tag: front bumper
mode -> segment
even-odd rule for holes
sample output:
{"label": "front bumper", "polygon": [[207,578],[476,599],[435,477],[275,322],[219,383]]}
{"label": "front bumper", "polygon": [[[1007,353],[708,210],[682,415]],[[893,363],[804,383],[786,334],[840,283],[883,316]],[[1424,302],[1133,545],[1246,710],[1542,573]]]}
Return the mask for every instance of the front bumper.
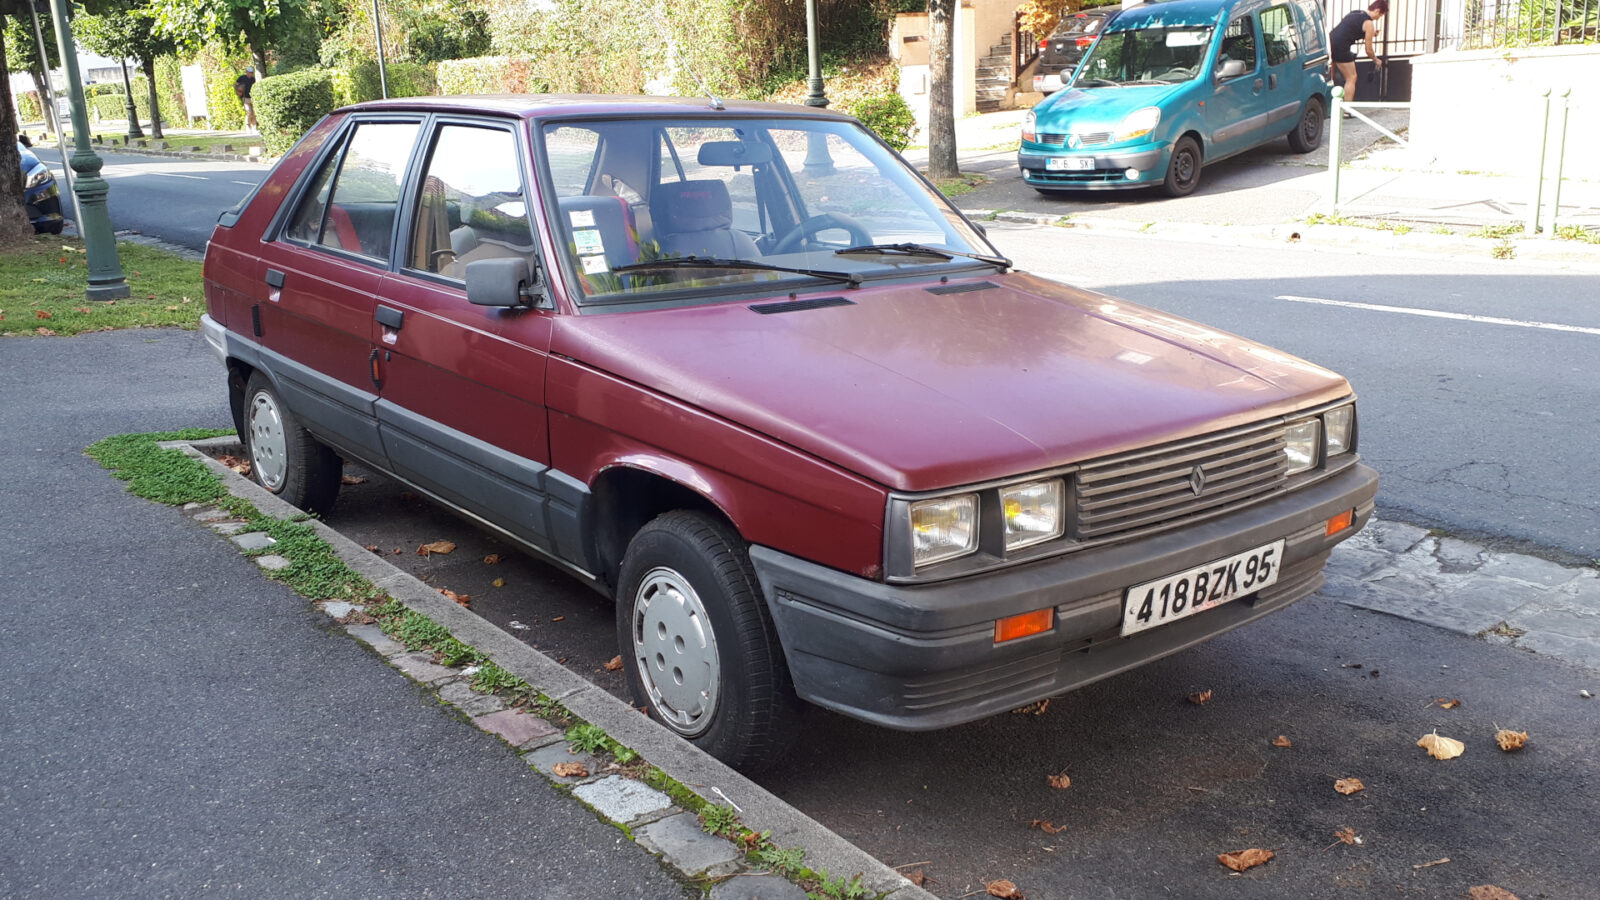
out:
{"label": "front bumper", "polygon": [[[1092,150],[1050,150],[1026,144],[1018,153],[1018,163],[1025,183],[1040,188],[1087,190],[1137,189],[1159,184],[1164,179],[1171,151],[1171,144],[1146,144],[1128,148],[1100,151]],[[1049,160],[1065,158],[1092,159],[1092,169],[1049,170]],[[1140,176],[1130,180],[1126,174],[1129,169],[1138,170]]]}
{"label": "front bumper", "polygon": [[52,183],[25,193],[25,207],[26,213],[36,233],[59,233],[63,226],[62,206],[57,182]]}
{"label": "front bumper", "polygon": [[[905,730],[928,730],[961,724],[1056,695],[1194,645],[1291,604],[1322,587],[1324,565],[1333,546],[1357,532],[1371,516],[1379,476],[1370,467],[1357,464],[1324,481],[1194,526],[954,581],[922,585],[891,585],[855,577],[761,546],[751,547],[751,558],[770,606],[797,693],[810,702],[875,724]],[[1125,587],[1225,557],[1281,538],[1286,539],[1280,580],[1267,589],[1127,638],[1120,636]],[[994,642],[994,619],[1053,606],[1057,623],[1049,632],[1000,644]],[[1354,526],[1330,537],[1325,532],[1328,518],[1354,509]]]}

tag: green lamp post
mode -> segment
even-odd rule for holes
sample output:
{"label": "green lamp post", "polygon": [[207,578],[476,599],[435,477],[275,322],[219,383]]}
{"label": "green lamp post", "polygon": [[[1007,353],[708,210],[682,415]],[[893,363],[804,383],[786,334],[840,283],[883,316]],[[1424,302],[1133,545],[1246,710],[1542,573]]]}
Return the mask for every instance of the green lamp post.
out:
{"label": "green lamp post", "polygon": [[110,300],[130,297],[130,291],[120,265],[106,203],[109,186],[99,173],[104,163],[91,147],[88,120],[75,47],[70,27],[66,0],[50,0],[62,64],[68,81],[75,149],[68,163],[79,176],[73,182],[79,230],[85,243],[89,275],[86,296],[88,300]]}

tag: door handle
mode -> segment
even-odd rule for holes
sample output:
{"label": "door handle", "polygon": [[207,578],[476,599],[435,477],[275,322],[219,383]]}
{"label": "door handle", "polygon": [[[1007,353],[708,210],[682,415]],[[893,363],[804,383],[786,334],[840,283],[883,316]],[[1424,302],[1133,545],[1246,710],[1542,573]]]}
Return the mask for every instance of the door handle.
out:
{"label": "door handle", "polygon": [[1269,74],[1268,79],[1268,90],[1275,90],[1277,87],[1278,76],[1275,74]]}
{"label": "door handle", "polygon": [[376,311],[376,319],[379,324],[390,329],[397,331],[402,328],[404,315],[403,311],[385,306],[379,305]]}
{"label": "door handle", "polygon": [[268,268],[264,277],[266,282],[270,287],[281,289],[284,286],[285,276],[284,272],[274,269]]}

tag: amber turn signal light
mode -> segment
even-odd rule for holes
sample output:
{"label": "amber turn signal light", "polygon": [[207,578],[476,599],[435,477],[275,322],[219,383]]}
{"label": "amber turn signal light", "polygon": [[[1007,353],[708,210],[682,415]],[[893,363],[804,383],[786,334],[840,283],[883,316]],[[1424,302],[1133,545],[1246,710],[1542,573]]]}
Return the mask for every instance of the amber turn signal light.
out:
{"label": "amber turn signal light", "polygon": [[1347,510],[1327,520],[1326,527],[1326,535],[1331,536],[1351,526],[1353,522],[1354,510]]}
{"label": "amber turn signal light", "polygon": [[1053,627],[1054,613],[1053,608],[1046,608],[996,620],[994,634],[995,644],[1049,631]]}

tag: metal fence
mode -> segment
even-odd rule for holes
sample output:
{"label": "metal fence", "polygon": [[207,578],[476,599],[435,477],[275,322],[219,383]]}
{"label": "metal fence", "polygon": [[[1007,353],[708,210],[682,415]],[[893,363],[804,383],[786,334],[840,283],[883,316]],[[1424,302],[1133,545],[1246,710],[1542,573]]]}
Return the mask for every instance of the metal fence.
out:
{"label": "metal fence", "polygon": [[1463,29],[1460,46],[1464,49],[1539,46],[1600,42],[1600,0],[1467,0],[1464,8]]}

